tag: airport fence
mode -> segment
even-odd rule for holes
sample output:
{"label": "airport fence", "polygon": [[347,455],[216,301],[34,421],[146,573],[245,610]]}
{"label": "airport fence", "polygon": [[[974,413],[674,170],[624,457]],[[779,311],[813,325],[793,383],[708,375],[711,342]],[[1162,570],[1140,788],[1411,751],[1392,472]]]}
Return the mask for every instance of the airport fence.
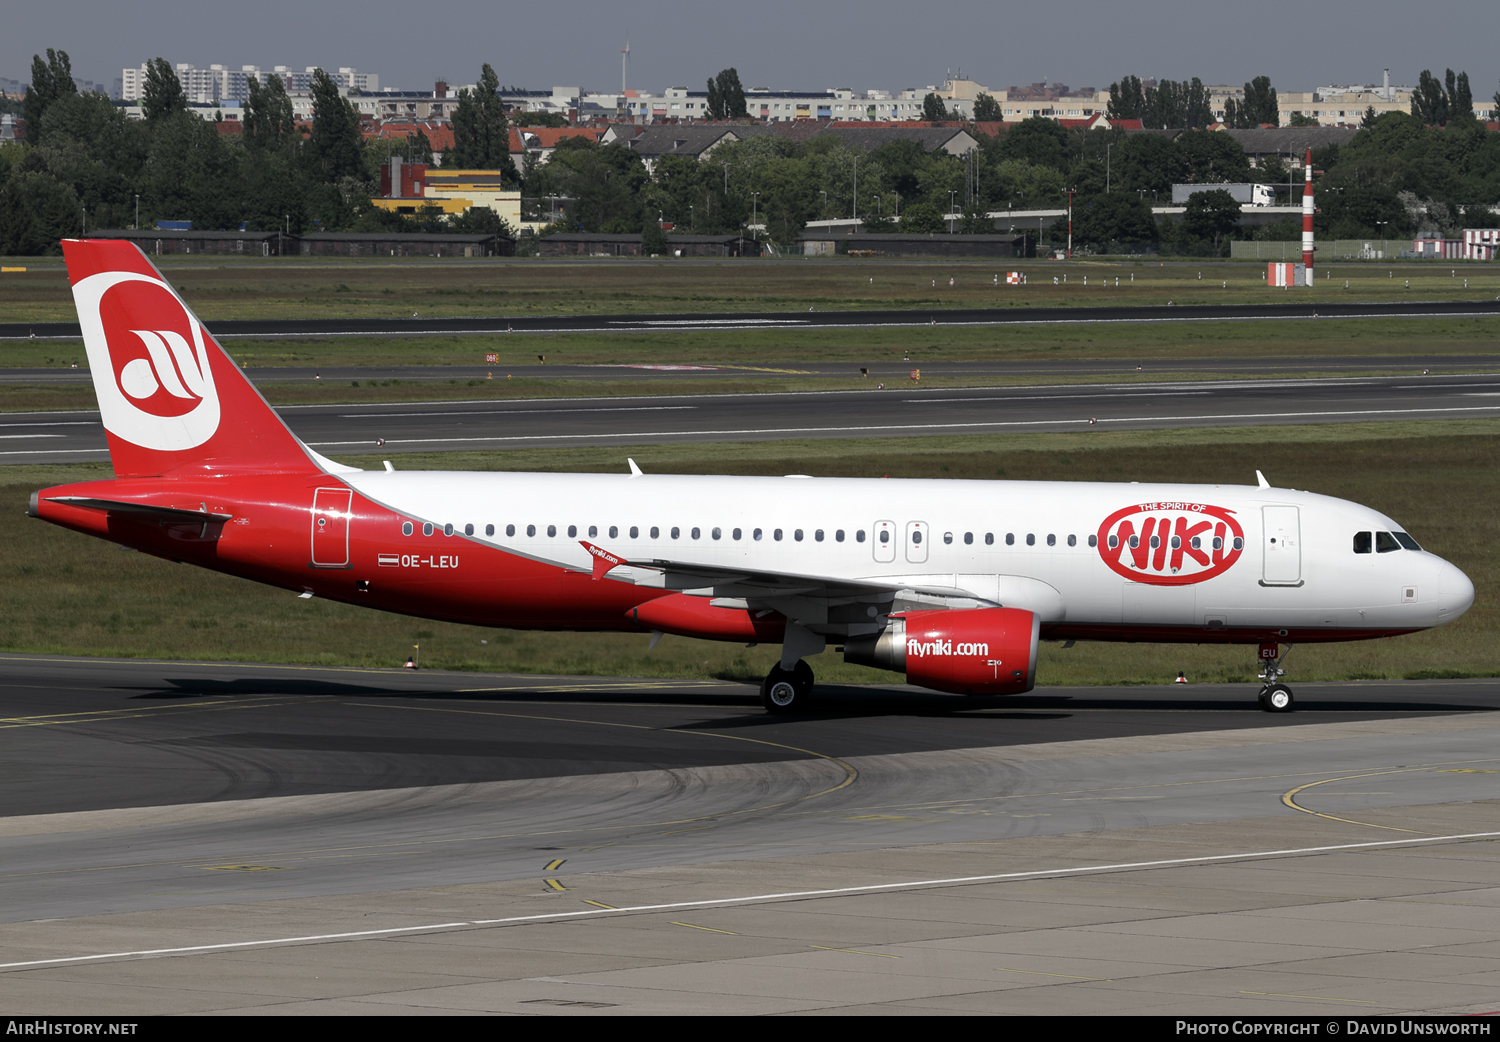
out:
{"label": "airport fence", "polygon": [[[1382,240],[1377,238],[1361,240],[1321,240],[1317,242],[1317,260],[1383,260],[1396,258],[1401,250],[1409,247],[1409,240]],[[1299,241],[1232,241],[1230,259],[1277,261],[1302,261],[1302,245]]]}

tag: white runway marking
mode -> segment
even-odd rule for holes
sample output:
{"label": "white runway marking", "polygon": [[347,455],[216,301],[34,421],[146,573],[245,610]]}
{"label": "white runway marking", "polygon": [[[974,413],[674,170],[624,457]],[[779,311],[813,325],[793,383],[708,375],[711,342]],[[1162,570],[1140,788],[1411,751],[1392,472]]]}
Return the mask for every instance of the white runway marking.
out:
{"label": "white runway marking", "polygon": [[673,406],[653,406],[557,409],[499,409],[451,411],[443,410],[403,413],[342,414],[337,418],[378,418],[423,417],[441,418],[451,416],[474,415],[499,415],[504,416],[567,413],[600,413],[654,411],[673,411],[696,410],[698,406],[677,405]]}
{"label": "white runway marking", "polygon": [[1086,399],[1093,400],[1122,398],[1188,396],[1207,395],[1212,393],[1207,390],[1142,392],[1118,393],[1011,396],[949,397],[918,399],[904,399],[903,402],[925,404],[933,401],[952,402],[1019,401],[1045,401],[1069,399]]}
{"label": "white runway marking", "polygon": [[[961,423],[818,427],[796,427],[726,430],[700,430],[553,435],[546,434],[460,438],[386,439],[386,445],[485,443],[565,440],[719,436],[726,437],[763,434],[840,433],[856,434],[885,431],[960,430],[964,429],[1077,425],[1088,425],[1087,418],[1061,420],[1005,421]],[[1097,418],[1098,425],[1133,423],[1259,419],[1290,419],[1312,417],[1338,417],[1416,415],[1461,412],[1480,412],[1500,410],[1500,405],[1392,410],[1384,409],[1272,413],[1252,412],[1238,414]],[[368,445],[369,439],[356,441],[307,443],[314,448]]]}
{"label": "white runway marking", "polygon": [[467,920],[401,927],[156,949],[105,953],[80,956],[0,963],[0,971],[108,959],[136,958],[231,950],[276,945],[325,942],[457,929],[564,920],[574,920],[601,916],[700,908],[946,886],[954,886],[1115,871],[1127,871],[1260,858],[1285,857],[1500,837],[1500,832],[1478,833],[1274,850],[1114,864],[1074,866],[1021,872],[910,881],[837,888],[785,892],[604,909],[592,909],[481,920]]}

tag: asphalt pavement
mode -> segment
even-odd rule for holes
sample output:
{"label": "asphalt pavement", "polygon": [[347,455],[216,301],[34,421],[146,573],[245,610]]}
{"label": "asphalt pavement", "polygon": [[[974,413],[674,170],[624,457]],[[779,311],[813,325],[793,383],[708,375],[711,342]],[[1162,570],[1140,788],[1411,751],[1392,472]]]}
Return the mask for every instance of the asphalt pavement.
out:
{"label": "asphalt pavement", "polygon": [[[295,433],[317,451],[330,456],[561,446],[593,446],[827,438],[912,437],[1009,432],[1070,431],[1311,424],[1384,420],[1493,417],[1500,414],[1500,375],[1412,376],[925,389],[909,379],[863,380],[866,390],[816,392],[392,403],[290,406],[278,410]],[[12,463],[106,460],[103,431],[96,412],[5,413],[0,420],[0,461]]]}

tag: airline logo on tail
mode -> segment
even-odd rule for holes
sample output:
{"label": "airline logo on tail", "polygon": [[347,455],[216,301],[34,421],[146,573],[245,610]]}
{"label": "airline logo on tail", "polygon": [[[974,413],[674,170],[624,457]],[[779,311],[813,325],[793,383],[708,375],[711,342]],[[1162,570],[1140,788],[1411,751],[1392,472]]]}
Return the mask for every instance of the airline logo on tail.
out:
{"label": "airline logo on tail", "polygon": [[159,279],[133,272],[109,271],[89,276],[72,287],[104,424],[109,432],[140,447],[162,451],[176,451],[201,446],[218,430],[221,412],[202,327],[168,285]]}

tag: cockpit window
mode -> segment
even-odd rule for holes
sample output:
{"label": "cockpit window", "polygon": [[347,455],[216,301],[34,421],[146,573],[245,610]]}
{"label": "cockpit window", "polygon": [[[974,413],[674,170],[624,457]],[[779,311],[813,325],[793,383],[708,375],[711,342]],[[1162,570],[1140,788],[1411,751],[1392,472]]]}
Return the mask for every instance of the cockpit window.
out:
{"label": "cockpit window", "polygon": [[1376,549],[1378,553],[1385,553],[1401,550],[1401,545],[1391,533],[1381,531],[1375,533]]}
{"label": "cockpit window", "polygon": [[1372,552],[1373,546],[1373,534],[1370,532],[1359,532],[1354,535],[1353,540],[1353,552],[1357,554],[1368,554]]}
{"label": "cockpit window", "polygon": [[1422,549],[1413,538],[1404,532],[1396,532],[1392,534],[1404,549],[1416,551],[1420,551]]}

